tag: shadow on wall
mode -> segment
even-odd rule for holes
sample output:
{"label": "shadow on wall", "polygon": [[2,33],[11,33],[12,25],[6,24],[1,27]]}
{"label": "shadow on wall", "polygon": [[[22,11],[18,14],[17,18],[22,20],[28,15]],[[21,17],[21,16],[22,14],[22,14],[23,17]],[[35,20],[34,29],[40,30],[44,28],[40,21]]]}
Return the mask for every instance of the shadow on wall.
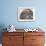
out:
{"label": "shadow on wall", "polygon": [[2,32],[4,32],[7,31],[2,29],[6,28],[4,24],[0,24],[0,43],[2,43],[2,36],[3,36]]}

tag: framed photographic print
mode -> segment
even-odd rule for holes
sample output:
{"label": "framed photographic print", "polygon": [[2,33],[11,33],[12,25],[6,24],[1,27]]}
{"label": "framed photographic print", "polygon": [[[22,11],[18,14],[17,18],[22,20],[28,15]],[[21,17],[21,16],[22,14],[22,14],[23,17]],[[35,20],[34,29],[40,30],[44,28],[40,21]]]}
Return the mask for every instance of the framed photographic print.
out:
{"label": "framed photographic print", "polygon": [[35,9],[30,7],[19,7],[18,10],[18,21],[35,21]]}

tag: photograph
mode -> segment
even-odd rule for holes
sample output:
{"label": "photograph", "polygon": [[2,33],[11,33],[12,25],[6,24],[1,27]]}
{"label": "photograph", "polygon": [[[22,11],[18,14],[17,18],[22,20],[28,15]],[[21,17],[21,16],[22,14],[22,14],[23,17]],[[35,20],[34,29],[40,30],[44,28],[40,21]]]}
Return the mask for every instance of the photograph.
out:
{"label": "photograph", "polygon": [[35,21],[35,9],[30,7],[22,7],[18,8],[18,21]]}

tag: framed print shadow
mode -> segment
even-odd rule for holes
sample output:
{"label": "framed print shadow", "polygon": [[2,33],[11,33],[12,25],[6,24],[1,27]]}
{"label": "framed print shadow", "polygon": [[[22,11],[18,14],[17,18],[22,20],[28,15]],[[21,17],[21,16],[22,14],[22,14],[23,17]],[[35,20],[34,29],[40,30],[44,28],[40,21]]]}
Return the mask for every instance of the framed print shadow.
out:
{"label": "framed print shadow", "polygon": [[18,21],[35,21],[35,9],[30,7],[19,7],[18,10]]}

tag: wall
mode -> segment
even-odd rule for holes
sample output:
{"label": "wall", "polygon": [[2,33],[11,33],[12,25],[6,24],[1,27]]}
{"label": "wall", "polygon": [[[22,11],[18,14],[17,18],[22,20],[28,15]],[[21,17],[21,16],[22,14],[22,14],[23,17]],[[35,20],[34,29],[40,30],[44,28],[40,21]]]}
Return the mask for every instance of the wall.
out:
{"label": "wall", "polygon": [[[44,29],[46,29],[46,0],[0,0],[0,32],[2,28],[6,27],[10,24],[12,24],[17,28],[23,28],[21,29],[26,28],[30,28],[28,27],[33,28],[35,28],[40,27]],[[20,7],[31,7],[35,8],[36,16],[36,20],[32,22],[18,22],[17,19],[17,8],[19,8]],[[46,33],[46,30],[44,30],[45,31]]]}
{"label": "wall", "polygon": [[[5,25],[6,26],[10,24],[12,24],[17,28],[30,28],[28,27],[32,28],[31,27],[35,28],[40,26],[41,27],[46,28],[46,7],[45,3],[46,5],[46,0],[0,0],[1,7],[0,5],[1,8],[0,11],[1,9],[0,20],[0,25],[4,25],[3,26]],[[20,7],[31,7],[35,8],[36,16],[36,20],[33,22],[18,22],[17,19],[17,8],[19,8]]]}

